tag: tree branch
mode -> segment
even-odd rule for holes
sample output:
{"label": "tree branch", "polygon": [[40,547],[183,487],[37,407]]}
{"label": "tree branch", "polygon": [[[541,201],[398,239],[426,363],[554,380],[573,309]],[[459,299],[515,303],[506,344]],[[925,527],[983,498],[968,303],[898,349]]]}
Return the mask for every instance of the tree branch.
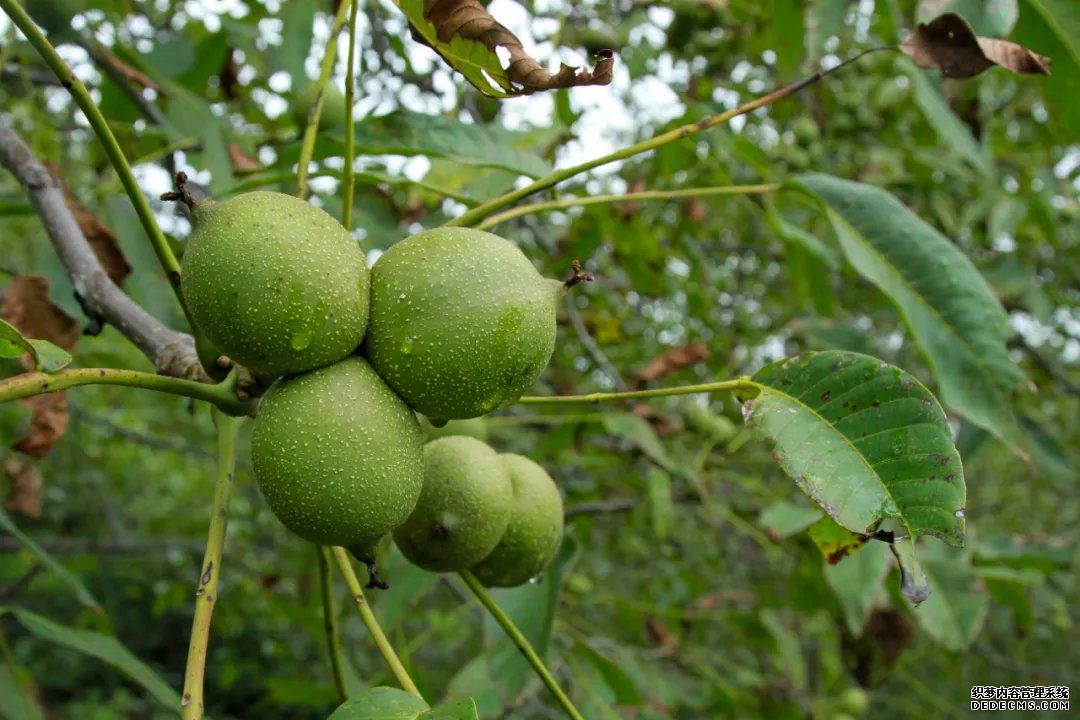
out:
{"label": "tree branch", "polygon": [[62,187],[15,132],[6,128],[0,128],[0,163],[12,173],[22,185],[34,206],[56,251],[67,271],[79,300],[89,315],[110,323],[132,341],[154,364],[159,373],[176,377],[204,380],[206,376],[197,357],[194,340],[188,335],[168,328],[138,305],[111,280],[83,234],[68,205]]}

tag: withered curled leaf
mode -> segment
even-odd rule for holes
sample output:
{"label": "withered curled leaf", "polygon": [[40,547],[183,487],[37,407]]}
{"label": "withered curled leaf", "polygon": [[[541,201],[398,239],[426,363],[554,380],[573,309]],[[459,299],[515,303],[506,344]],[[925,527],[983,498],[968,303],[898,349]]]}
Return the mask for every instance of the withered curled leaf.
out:
{"label": "withered curled leaf", "polygon": [[592,71],[563,64],[554,74],[526,52],[519,38],[490,15],[480,0],[394,0],[410,21],[414,38],[432,47],[443,59],[483,93],[492,97],[506,98],[526,95],[540,91],[591,85],[605,85],[611,83],[615,57],[611,50],[602,50]]}
{"label": "withered curled leaf", "polygon": [[912,58],[919,67],[940,70],[946,78],[968,78],[977,75],[994,66],[1000,66],[1020,74],[1050,75],[1051,59],[1011,41],[976,36],[973,30],[962,17],[954,13],[947,13],[936,18],[929,23],[921,23],[900,44],[899,49]]}

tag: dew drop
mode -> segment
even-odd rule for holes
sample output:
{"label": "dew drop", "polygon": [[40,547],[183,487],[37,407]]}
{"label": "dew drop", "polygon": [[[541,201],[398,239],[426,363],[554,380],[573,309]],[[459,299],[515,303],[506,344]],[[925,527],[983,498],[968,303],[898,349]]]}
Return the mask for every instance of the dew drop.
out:
{"label": "dew drop", "polygon": [[312,330],[309,328],[304,328],[295,332],[290,339],[290,347],[295,350],[299,351],[305,349],[311,345],[313,334]]}
{"label": "dew drop", "polygon": [[414,338],[411,336],[406,336],[402,343],[400,347],[400,351],[404,354],[408,355],[413,351],[414,345]]}

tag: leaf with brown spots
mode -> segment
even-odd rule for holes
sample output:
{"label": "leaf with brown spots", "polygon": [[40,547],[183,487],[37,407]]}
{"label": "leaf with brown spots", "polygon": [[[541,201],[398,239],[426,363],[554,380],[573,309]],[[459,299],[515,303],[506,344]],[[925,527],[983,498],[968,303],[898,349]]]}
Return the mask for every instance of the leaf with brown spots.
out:
{"label": "leaf with brown spots", "polygon": [[492,97],[509,98],[541,91],[591,85],[608,85],[612,80],[614,57],[612,50],[602,50],[597,54],[598,60],[592,71],[561,64],[558,72],[552,73],[526,52],[519,38],[494,19],[479,0],[394,0],[410,22],[414,38],[432,48],[481,92]]}
{"label": "leaf with brown spots", "polygon": [[652,359],[637,376],[634,383],[635,387],[663,378],[689,367],[700,361],[708,359],[711,354],[706,345],[695,343],[672,348]]}
{"label": "leaf with brown spots", "polygon": [[33,466],[17,458],[12,457],[4,460],[3,465],[3,470],[10,480],[11,486],[7,497],[4,503],[4,508],[21,514],[32,519],[40,519],[42,515],[42,496],[43,482],[41,477]]}
{"label": "leaf with brown spots", "polygon": [[955,13],[947,13],[928,23],[921,23],[901,43],[898,49],[910,56],[918,67],[940,70],[945,77],[956,78],[967,78],[977,75],[994,66],[1000,66],[1020,74],[1050,75],[1051,59],[1034,52],[1014,42],[991,38],[978,37],[964,19]]}
{"label": "leaf with brown spots", "polygon": [[132,270],[120,250],[116,236],[112,232],[96,215],[78,201],[71,191],[60,167],[53,163],[45,163],[50,173],[61,182],[68,206],[88,243],[109,276],[118,285],[122,284]]}

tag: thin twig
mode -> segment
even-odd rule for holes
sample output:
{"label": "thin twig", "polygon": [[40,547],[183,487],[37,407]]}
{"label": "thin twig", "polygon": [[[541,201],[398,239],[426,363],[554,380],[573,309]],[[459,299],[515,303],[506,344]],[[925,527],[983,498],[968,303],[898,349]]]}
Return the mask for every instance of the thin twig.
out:
{"label": "thin twig", "polygon": [[0,129],[0,163],[11,172],[22,185],[34,206],[58,256],[66,269],[80,301],[91,316],[111,324],[132,341],[154,364],[161,374],[202,380],[204,375],[196,353],[195,344],[191,336],[168,328],[137,304],[113,282],[92,249],[70,209],[61,184],[35,156],[22,139],[11,129]]}
{"label": "thin twig", "polygon": [[837,66],[792,83],[731,110],[674,129],[592,160],[567,168],[554,171],[523,187],[500,196],[480,205],[445,224],[449,226],[473,226],[494,213],[528,196],[549,188],[565,180],[598,167],[629,158],[686,138],[724,123],[732,119],[790,96],[869,53],[884,50],[894,50],[895,46],[867,50]]}
{"label": "thin twig", "polygon": [[307,177],[324,102],[324,93],[337,58],[337,39],[347,19],[347,11],[352,4],[349,0],[342,0],[339,5],[330,36],[324,48],[325,52],[316,86],[315,100],[308,114],[303,133],[297,169],[297,196],[303,199],[308,195]]}
{"label": "thin twig", "polygon": [[546,666],[527,639],[498,605],[484,587],[470,571],[459,572],[461,578],[492,617],[500,626],[530,664],[563,709],[567,716],[573,720],[583,720],[582,716],[555,680]]}
{"label": "thin twig", "polygon": [[612,381],[619,390],[624,390],[627,386],[620,373],[605,355],[589,332],[577,308],[575,298],[568,292],[565,297],[564,304],[573,329],[582,345],[597,365]]}
{"label": "thin twig", "polygon": [[524,404],[562,404],[593,403],[631,399],[662,397],[723,391],[752,390],[758,387],[754,382],[747,378],[738,378],[731,380],[677,387],[610,393],[600,392],[583,395],[563,396],[522,396],[517,402]]}
{"label": "thin twig", "polygon": [[778,183],[765,184],[699,187],[665,191],[647,191],[635,192],[618,195],[605,195],[578,197],[570,197],[562,199],[519,206],[503,212],[492,215],[476,225],[477,229],[486,229],[518,217],[549,211],[602,204],[607,204],[645,200],[657,200],[737,194],[769,193],[779,190],[782,185]]}
{"label": "thin twig", "polygon": [[394,676],[403,689],[418,698],[424,699],[386,637],[366,600],[361,584],[354,571],[346,550],[341,547],[333,547],[332,552],[349,590],[353,597],[360,615],[379,651]]}
{"label": "thin twig", "polygon": [[349,0],[351,6],[349,20],[349,38],[345,94],[345,116],[344,181],[342,191],[342,225],[351,232],[352,216],[355,188],[355,144],[354,131],[355,75],[354,69],[356,45],[356,24],[358,12],[359,0]]}
{"label": "thin twig", "polygon": [[156,220],[148,202],[139,185],[124,154],[103,115],[94,102],[85,85],[76,77],[18,2],[14,0],[0,0],[0,7],[24,35],[67,90],[83,112],[102,145],[128,195],[181,307],[191,326],[195,328],[180,289],[180,266]]}
{"label": "thin twig", "polygon": [[[160,127],[168,133],[172,141],[180,137],[180,133],[157,105],[145,97],[140,89],[131,82],[128,75],[117,66],[118,58],[95,41],[85,39],[80,37],[77,42],[87,53],[90,58],[121,90],[149,121]],[[175,155],[172,151],[162,156],[162,164],[171,177],[176,173]]]}
{"label": "thin twig", "polygon": [[204,678],[210,627],[214,605],[218,596],[218,586],[227,526],[229,504],[232,493],[237,431],[242,421],[215,411],[214,416],[218,437],[218,458],[215,487],[207,543],[199,578],[194,616],[185,673],[185,680],[181,702],[183,720],[200,720],[204,713]]}
{"label": "thin twig", "polygon": [[253,410],[251,403],[238,399],[236,395],[236,374],[232,373],[227,379],[216,385],[132,370],[105,368],[84,368],[60,371],[55,373],[30,372],[17,375],[0,380],[0,403],[41,394],[56,392],[81,385],[112,385],[132,387],[178,395],[208,402],[229,415],[237,416],[250,414]]}
{"label": "thin twig", "polygon": [[348,693],[345,675],[345,667],[342,643],[338,623],[337,613],[333,597],[331,571],[331,550],[326,546],[316,546],[319,561],[320,573],[320,586],[324,624],[335,687],[338,695],[339,702],[343,702],[348,698]]}

